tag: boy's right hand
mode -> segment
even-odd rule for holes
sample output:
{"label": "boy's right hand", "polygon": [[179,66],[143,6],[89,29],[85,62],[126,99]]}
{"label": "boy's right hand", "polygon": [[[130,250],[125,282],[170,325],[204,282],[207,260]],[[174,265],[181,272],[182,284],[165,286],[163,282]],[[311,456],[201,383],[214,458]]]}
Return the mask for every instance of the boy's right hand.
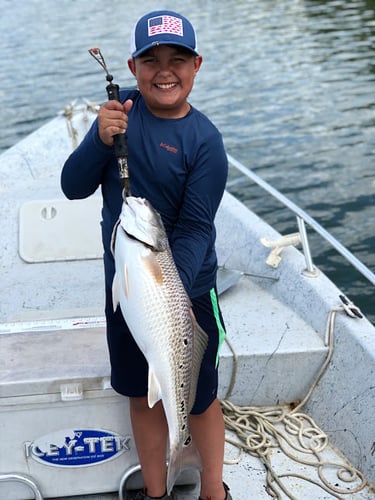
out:
{"label": "boy's right hand", "polygon": [[129,99],[123,104],[115,100],[110,100],[104,103],[100,108],[98,114],[98,126],[99,136],[102,142],[108,146],[113,146],[113,136],[122,133],[126,132],[128,125],[128,113],[132,107],[133,101]]}

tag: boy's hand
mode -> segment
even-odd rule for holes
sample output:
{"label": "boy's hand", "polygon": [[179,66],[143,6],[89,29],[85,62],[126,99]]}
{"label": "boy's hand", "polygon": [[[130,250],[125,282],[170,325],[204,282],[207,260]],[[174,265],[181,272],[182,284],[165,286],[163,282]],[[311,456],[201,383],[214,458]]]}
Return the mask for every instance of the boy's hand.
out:
{"label": "boy's hand", "polygon": [[123,104],[115,100],[109,100],[100,107],[98,114],[98,124],[99,136],[103,143],[109,146],[113,146],[113,136],[121,133],[125,133],[128,126],[128,113],[132,107],[133,101],[129,99]]}

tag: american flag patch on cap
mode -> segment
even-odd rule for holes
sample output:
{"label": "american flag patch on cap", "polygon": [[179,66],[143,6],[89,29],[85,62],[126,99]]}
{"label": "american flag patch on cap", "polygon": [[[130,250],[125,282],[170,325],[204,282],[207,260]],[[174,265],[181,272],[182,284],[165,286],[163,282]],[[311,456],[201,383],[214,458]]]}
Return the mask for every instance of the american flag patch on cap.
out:
{"label": "american flag patch on cap", "polygon": [[172,34],[180,36],[183,36],[183,28],[182,19],[173,16],[167,15],[162,15],[148,19],[148,36],[151,36],[159,34]]}

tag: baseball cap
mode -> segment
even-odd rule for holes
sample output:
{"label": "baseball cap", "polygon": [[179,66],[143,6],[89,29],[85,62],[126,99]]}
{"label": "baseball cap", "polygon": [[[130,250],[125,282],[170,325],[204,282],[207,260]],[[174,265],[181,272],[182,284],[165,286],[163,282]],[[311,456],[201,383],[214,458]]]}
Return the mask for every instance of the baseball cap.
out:
{"label": "baseball cap", "polygon": [[157,10],[149,13],[141,17],[136,23],[131,34],[130,51],[132,57],[137,57],[154,46],[161,45],[177,45],[186,48],[196,55],[199,55],[197,48],[197,42],[194,28],[187,18],[173,11],[165,10]]}

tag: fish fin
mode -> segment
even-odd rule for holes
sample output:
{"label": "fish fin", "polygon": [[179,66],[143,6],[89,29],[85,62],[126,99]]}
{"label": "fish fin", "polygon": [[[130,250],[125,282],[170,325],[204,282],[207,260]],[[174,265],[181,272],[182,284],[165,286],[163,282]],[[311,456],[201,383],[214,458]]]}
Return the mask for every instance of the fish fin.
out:
{"label": "fish fin", "polygon": [[114,226],[112,233],[111,240],[111,250],[113,256],[115,252],[115,243],[117,232],[118,227],[120,223],[120,219],[119,219]]}
{"label": "fish fin", "polygon": [[142,257],[143,262],[148,273],[153,277],[157,284],[162,285],[164,281],[163,272],[161,267],[159,263],[155,257],[155,254],[150,252],[147,256]]}
{"label": "fish fin", "polygon": [[129,278],[128,267],[125,263],[123,273],[124,271],[124,293],[126,298],[128,299],[129,297],[129,288],[130,290],[129,283]]}
{"label": "fish fin", "polygon": [[200,455],[193,441],[191,441],[189,445],[183,445],[177,449],[171,450],[168,467],[167,476],[167,494],[170,495],[174,485],[178,477],[183,470],[190,469],[195,469],[202,470],[202,463]]}
{"label": "fish fin", "polygon": [[[115,271],[114,280],[113,278],[112,287],[112,297],[113,311],[115,312],[120,302],[120,295],[119,290],[120,286],[120,282],[117,271]],[[123,272],[124,274],[124,285],[123,290],[125,296],[128,300],[129,294],[128,269],[126,264],[125,263]]]}
{"label": "fish fin", "polygon": [[196,396],[197,384],[199,376],[199,372],[201,367],[203,357],[208,345],[208,336],[206,332],[202,329],[195,319],[193,319],[193,339],[192,368],[192,372],[190,390],[188,404],[188,409],[189,414],[194,404]]}
{"label": "fish fin", "polygon": [[118,306],[119,302],[119,289],[118,291],[119,286],[118,279],[116,271],[115,273],[112,284],[112,299],[113,311],[115,312]]}
{"label": "fish fin", "polygon": [[161,398],[161,390],[160,385],[153,370],[149,367],[148,384],[148,404],[151,409]]}

